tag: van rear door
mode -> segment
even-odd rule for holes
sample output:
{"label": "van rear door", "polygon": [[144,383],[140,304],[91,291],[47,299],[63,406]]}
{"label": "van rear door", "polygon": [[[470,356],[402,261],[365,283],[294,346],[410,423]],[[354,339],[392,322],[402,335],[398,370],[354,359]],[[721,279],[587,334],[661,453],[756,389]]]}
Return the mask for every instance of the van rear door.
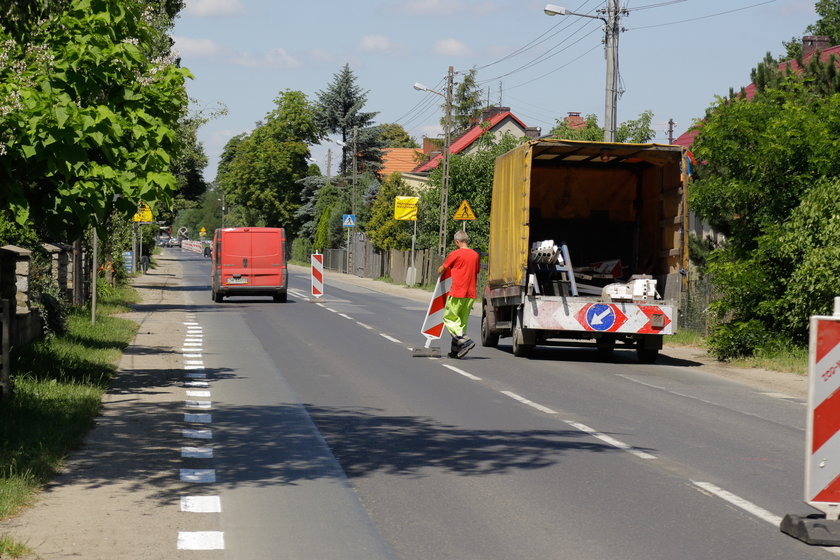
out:
{"label": "van rear door", "polygon": [[268,286],[277,287],[285,285],[284,271],[285,267],[285,256],[283,252],[283,229],[268,229],[252,231],[251,236],[251,249],[250,270],[252,286]]}

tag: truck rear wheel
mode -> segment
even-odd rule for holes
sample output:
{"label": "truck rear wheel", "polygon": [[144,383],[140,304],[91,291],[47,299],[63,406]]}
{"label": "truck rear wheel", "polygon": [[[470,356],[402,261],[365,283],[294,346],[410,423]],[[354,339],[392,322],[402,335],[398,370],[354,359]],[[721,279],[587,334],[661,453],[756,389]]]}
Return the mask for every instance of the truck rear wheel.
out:
{"label": "truck rear wheel", "polygon": [[520,325],[518,324],[513,328],[512,339],[512,349],[514,356],[521,357],[526,357],[530,355],[534,347],[534,344],[529,344],[525,342],[525,335]]}
{"label": "truck rear wheel", "polygon": [[482,312],[481,331],[480,329],[481,337],[481,344],[485,347],[497,347],[499,339],[499,333],[490,331],[487,318],[486,313]]}
{"label": "truck rear wheel", "polygon": [[640,363],[646,364],[650,364],[655,363],[658,357],[659,349],[653,348],[637,348],[637,356]]}

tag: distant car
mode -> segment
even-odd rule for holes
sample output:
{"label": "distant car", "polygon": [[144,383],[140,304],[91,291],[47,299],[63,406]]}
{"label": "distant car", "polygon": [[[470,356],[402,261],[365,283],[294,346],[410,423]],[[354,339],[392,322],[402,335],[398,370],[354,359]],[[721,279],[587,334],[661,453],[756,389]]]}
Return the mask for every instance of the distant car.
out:
{"label": "distant car", "polygon": [[168,247],[181,247],[181,240],[178,238],[170,238],[170,239],[167,244]]}

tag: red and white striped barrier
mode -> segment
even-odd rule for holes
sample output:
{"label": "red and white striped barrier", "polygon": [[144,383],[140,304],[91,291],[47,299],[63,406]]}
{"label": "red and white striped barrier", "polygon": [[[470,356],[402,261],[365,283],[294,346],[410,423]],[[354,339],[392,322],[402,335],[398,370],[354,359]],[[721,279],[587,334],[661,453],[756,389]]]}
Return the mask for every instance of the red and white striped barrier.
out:
{"label": "red and white striped barrier", "polygon": [[445,269],[443,273],[438,279],[420,332],[426,337],[425,347],[429,348],[432,340],[441,338],[444,325],[443,320],[444,308],[449,292],[451,288],[452,280],[449,269]]}
{"label": "red and white striped barrier", "polygon": [[323,296],[323,254],[311,254],[311,293],[312,297],[319,298]]}
{"label": "red and white striped barrier", "polygon": [[824,512],[827,518],[837,520],[840,515],[840,316],[811,316],[809,355],[809,389],[807,443],[805,483],[805,501],[813,507]]}
{"label": "red and white striped barrier", "polygon": [[195,252],[200,253],[203,251],[202,245],[201,241],[187,240],[182,240],[181,245],[182,248]]}

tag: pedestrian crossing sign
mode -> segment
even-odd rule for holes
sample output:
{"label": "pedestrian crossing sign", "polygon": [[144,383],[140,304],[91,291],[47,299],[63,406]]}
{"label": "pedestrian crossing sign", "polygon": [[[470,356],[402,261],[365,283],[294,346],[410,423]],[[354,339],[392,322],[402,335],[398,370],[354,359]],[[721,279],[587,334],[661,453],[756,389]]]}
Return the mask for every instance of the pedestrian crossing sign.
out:
{"label": "pedestrian crossing sign", "polygon": [[466,200],[464,200],[459,207],[454,216],[454,220],[475,220],[476,216],[472,209]]}
{"label": "pedestrian crossing sign", "polygon": [[343,227],[355,227],[355,214],[343,214]]}

